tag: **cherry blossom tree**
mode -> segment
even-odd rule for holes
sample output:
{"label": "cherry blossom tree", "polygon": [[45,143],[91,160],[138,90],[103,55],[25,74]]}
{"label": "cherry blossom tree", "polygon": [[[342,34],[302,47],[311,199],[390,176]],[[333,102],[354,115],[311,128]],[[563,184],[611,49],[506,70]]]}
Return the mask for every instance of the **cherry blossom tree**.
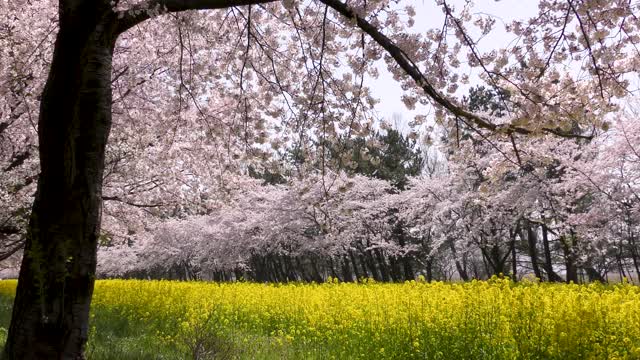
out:
{"label": "cherry blossom tree", "polygon": [[[25,237],[24,255],[5,352],[6,358],[81,358],[87,335],[87,321],[95,274],[103,200],[153,212],[165,202],[173,203],[173,213],[206,213],[222,196],[212,188],[228,186],[229,174],[268,156],[267,145],[274,148],[294,143],[304,155],[316,153],[322,168],[325,151],[310,144],[323,144],[340,133],[365,134],[371,129],[369,111],[375,103],[362,79],[376,74],[375,61],[382,59],[403,87],[403,97],[409,108],[418,102],[435,105],[438,121],[457,121],[507,137],[545,133],[568,137],[591,137],[571,130],[575,127],[599,128],[606,113],[615,110],[614,99],[625,95],[630,83],[624,76],[638,68],[636,5],[629,2],[541,1],[540,12],[529,21],[509,24],[507,29],[519,38],[518,45],[485,53],[478,50],[473,28],[486,35],[496,24],[490,17],[472,14],[470,4],[457,9],[446,1],[438,1],[446,21],[418,33],[408,31],[416,22],[414,9],[400,2],[320,0],[307,2],[256,0],[167,0],[133,1],[44,0],[29,2],[0,1],[1,12],[7,15],[0,27],[2,54],[0,82],[2,118],[0,135],[11,140],[2,142],[2,201],[15,203],[2,213],[2,239],[11,253],[21,240],[15,233],[26,220],[23,209],[33,195]],[[455,99],[456,86],[467,81],[459,63],[464,56],[487,84],[510,89],[516,106],[504,120],[472,112]],[[134,157],[141,152],[150,157],[148,163]],[[575,66],[582,71],[562,71]]]}

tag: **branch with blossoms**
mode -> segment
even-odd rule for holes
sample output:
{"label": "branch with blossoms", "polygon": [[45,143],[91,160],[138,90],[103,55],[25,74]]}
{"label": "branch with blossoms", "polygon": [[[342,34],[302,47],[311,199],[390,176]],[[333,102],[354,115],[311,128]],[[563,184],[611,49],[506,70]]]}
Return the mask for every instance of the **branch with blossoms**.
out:
{"label": "branch with blossoms", "polygon": [[192,10],[201,10],[224,9],[232,7],[254,5],[268,3],[278,1],[276,0],[153,0],[137,4],[129,9],[117,12],[118,21],[117,32],[121,33],[142,22],[160,14],[178,12]]}
{"label": "branch with blossoms", "polygon": [[[320,0],[320,2],[330,7],[346,18],[353,19],[356,25],[378,43],[415,82],[431,100],[448,111],[455,116],[467,119],[477,127],[499,133],[531,135],[535,131],[514,124],[527,121],[525,119],[515,119],[512,123],[502,124],[497,124],[487,117],[468,111],[451,99],[442,94],[430,82],[413,59],[377,27],[371,23],[347,4],[337,0]],[[207,9],[219,9],[237,6],[243,6],[273,2],[272,0],[155,0],[137,5],[128,10],[118,12],[118,32],[122,32],[160,13]],[[542,127],[539,131],[567,138],[576,138],[591,139],[592,135],[577,134],[572,131],[567,131],[559,127]],[[450,9],[447,17],[451,17]],[[468,44],[470,39],[466,38]]]}
{"label": "branch with blossoms", "polygon": [[[345,17],[355,19],[357,26],[363,31],[369,35],[382,47],[391,55],[396,62],[415,82],[431,99],[454,115],[460,117],[467,119],[480,128],[500,133],[511,134],[515,133],[527,135],[534,134],[531,130],[509,124],[495,124],[489,119],[477,114],[467,111],[439,92],[429,81],[412,59],[386,35],[347,5],[338,0],[319,0],[323,3],[328,5]],[[592,135],[582,135],[564,131],[559,128],[543,127],[541,131],[565,138],[578,138],[591,139]]]}

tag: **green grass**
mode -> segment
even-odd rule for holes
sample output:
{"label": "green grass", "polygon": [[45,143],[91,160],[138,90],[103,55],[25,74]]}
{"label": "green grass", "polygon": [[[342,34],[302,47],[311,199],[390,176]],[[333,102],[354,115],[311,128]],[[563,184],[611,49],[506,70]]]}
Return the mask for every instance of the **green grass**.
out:
{"label": "green grass", "polygon": [[[103,307],[93,307],[90,326],[90,337],[88,342],[86,355],[89,360],[173,360],[196,359],[192,351],[188,347],[187,343],[194,339],[177,339],[178,345],[163,341],[147,327],[140,323],[131,323],[116,310]],[[216,355],[208,354],[200,355],[197,359],[262,360],[281,359],[296,359],[301,358],[302,354],[308,353],[305,349],[280,344],[271,338],[262,336],[249,336],[249,341],[238,342],[233,338],[247,338],[247,335],[242,336],[227,333],[214,338],[208,339],[209,345],[218,346],[224,351]],[[5,343],[10,321],[13,298],[0,293],[0,344]],[[315,358],[307,356],[303,358]]]}
{"label": "green grass", "polygon": [[[87,355],[89,359],[102,360],[120,359],[125,360],[136,360],[185,359],[185,353],[159,342],[157,338],[148,333],[143,326],[129,323],[126,319],[119,316],[108,309],[93,308],[90,339],[88,344]],[[5,295],[0,295],[0,344],[5,342],[10,321],[13,298]]]}
{"label": "green grass", "polygon": [[111,359],[136,360],[185,359],[184,354],[176,348],[161,342],[141,323],[131,323],[127,319],[108,309],[98,307],[93,309],[90,327],[90,338],[87,345],[87,355],[88,359],[105,360]]}

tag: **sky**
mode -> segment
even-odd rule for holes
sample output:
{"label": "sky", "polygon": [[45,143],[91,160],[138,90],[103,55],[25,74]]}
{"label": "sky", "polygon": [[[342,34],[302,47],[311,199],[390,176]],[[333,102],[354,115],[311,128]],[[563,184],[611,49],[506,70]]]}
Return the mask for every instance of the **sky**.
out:
{"label": "sky", "polygon": [[[517,19],[527,19],[536,15],[538,7],[539,0],[476,0],[473,12],[478,13],[489,14],[496,18],[496,25],[493,31],[478,43],[478,48],[483,51],[504,47],[513,40],[513,36],[506,33],[503,25]],[[410,121],[417,114],[428,112],[427,108],[418,105],[414,111],[407,110],[401,99],[402,90],[400,86],[386,69],[386,65],[381,61],[379,66],[380,74],[377,79],[369,79],[369,84],[375,97],[380,99],[377,109],[378,116],[389,121],[396,115],[400,115],[404,121]],[[412,2],[416,10],[416,24],[412,30],[416,32],[425,32],[430,29],[441,27],[444,17],[441,9],[436,5],[435,0],[413,0]],[[465,0],[449,0],[448,3],[458,9],[464,4]],[[465,94],[469,87],[460,87]],[[470,76],[472,86],[474,76]],[[410,2],[403,2],[404,6]]]}

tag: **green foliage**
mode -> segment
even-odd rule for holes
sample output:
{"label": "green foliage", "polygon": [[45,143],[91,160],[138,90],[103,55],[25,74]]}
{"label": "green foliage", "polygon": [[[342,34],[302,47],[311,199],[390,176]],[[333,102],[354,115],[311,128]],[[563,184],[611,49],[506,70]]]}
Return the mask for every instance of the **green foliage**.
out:
{"label": "green foliage", "polygon": [[255,168],[254,166],[250,165],[248,168],[248,175],[253,178],[258,179],[262,179],[264,185],[270,185],[285,184],[287,181],[285,177],[281,173],[276,170],[265,169],[261,171]]}
{"label": "green foliage", "polygon": [[463,102],[465,102],[470,111],[487,113],[492,116],[501,117],[507,115],[510,98],[510,93],[506,90],[501,88],[493,89],[482,86],[478,86],[470,88],[468,96],[463,98]]}
{"label": "green foliage", "polygon": [[[469,89],[469,94],[462,99],[463,103],[470,111],[478,113],[484,113],[499,118],[507,115],[510,103],[510,94],[507,90],[501,89],[493,89],[482,86],[476,86]],[[448,136],[444,136],[440,139],[444,144],[457,145],[462,141],[471,139],[476,147],[476,152],[481,156],[486,154],[486,150],[481,145],[485,139],[481,136],[478,136],[477,132],[465,125],[465,123],[457,119],[447,128]],[[454,152],[454,146],[450,146],[449,151],[449,155]]]}
{"label": "green foliage", "polygon": [[[316,145],[320,150],[324,149],[326,158],[317,160],[317,168],[325,166],[336,171],[345,171],[352,174],[358,174],[388,181],[396,188],[402,190],[406,187],[409,177],[418,175],[422,172],[423,162],[422,153],[414,140],[394,129],[390,129],[383,132],[377,132],[368,137],[341,138],[336,142],[321,142]],[[249,166],[248,171],[249,176],[263,180],[266,185],[286,184],[290,172],[285,169],[291,166],[296,167],[306,163],[305,155],[297,148],[291,148],[285,150],[281,157],[281,169],[265,168],[259,169],[254,166]]]}
{"label": "green foliage", "polygon": [[423,161],[422,154],[415,140],[411,139],[394,129],[390,129],[385,132],[376,132],[369,138],[358,137],[353,139],[344,140],[341,146],[330,146],[331,157],[337,160],[339,168],[355,174],[363,175],[388,181],[398,189],[403,190],[406,186],[409,177],[419,175],[422,170]]}

